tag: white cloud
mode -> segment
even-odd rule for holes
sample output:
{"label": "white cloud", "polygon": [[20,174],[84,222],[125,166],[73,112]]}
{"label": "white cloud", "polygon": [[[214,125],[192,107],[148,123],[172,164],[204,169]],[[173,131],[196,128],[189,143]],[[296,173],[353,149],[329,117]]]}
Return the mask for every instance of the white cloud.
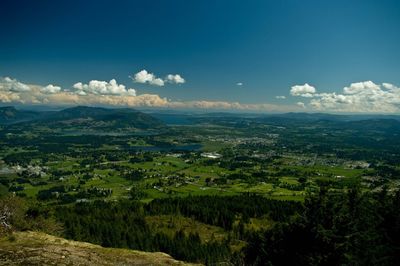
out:
{"label": "white cloud", "polygon": [[388,83],[382,83],[382,86],[386,89],[391,90],[389,91],[393,91],[397,92],[396,91],[398,92],[400,89],[400,88],[399,88],[392,84]]}
{"label": "white cloud", "polygon": [[167,82],[175,84],[181,84],[185,83],[185,79],[180,76],[182,75],[176,74],[169,74],[168,76],[167,74],[166,80],[165,78],[166,82]]}
{"label": "white cloud", "polygon": [[274,98],[279,99],[286,99],[286,96],[277,96]]}
{"label": "white cloud", "polygon": [[236,83],[237,86],[242,86],[244,84],[241,82]]}
{"label": "white cloud", "polygon": [[[117,106],[140,107],[180,108],[193,109],[238,110],[254,111],[258,112],[267,111],[279,111],[283,112],[288,111],[297,111],[301,110],[298,106],[288,105],[278,105],[265,103],[257,104],[246,104],[237,102],[217,101],[200,100],[190,101],[172,101],[155,94],[146,94],[136,95],[135,89],[129,89],[113,80],[109,82],[93,80],[86,84],[80,82],[73,84],[73,90],[64,90],[57,86],[50,84],[46,86],[34,85],[27,85],[11,79],[8,80],[0,79],[0,102],[8,103],[37,104],[63,105],[67,106],[76,105],[104,105]],[[14,83],[19,83],[29,87],[29,91],[17,91],[9,86],[10,80]]]}
{"label": "white cloud", "polygon": [[29,86],[16,80],[17,79],[12,79],[8,77],[6,77],[0,79],[0,90],[7,91],[17,92],[21,92],[30,91],[31,89]]}
{"label": "white cloud", "polygon": [[99,95],[126,95],[135,96],[137,92],[133,89],[126,89],[125,85],[120,84],[119,85],[115,79],[113,79],[108,82],[105,81],[91,80],[88,84],[84,84],[80,82],[73,84],[73,88],[77,90],[76,93],[80,95],[92,94]]}
{"label": "white cloud", "polygon": [[[60,87],[51,84],[44,86],[29,84],[25,84],[15,79],[9,78],[0,78],[0,102],[9,103],[36,104],[77,105],[94,105],[98,104],[136,107],[141,106],[175,108],[191,108],[260,111],[277,111],[281,112],[294,111],[300,111],[305,107],[324,112],[350,112],[373,113],[400,113],[400,88],[390,83],[375,84],[371,81],[353,83],[343,89],[341,93],[334,92],[316,93],[316,89],[309,85],[313,89],[300,89],[294,85],[295,91],[291,94],[302,96],[305,94],[311,94],[312,96],[309,102],[305,101],[290,105],[261,103],[259,104],[248,104],[236,102],[218,101],[172,101],[155,94],[146,94],[136,95],[136,90],[127,88],[113,79],[108,82],[104,81],[93,80],[86,84],[79,82],[73,85],[73,90],[64,90]],[[283,97],[276,96],[281,100]]]}
{"label": "white cloud", "polygon": [[130,75],[130,77],[134,82],[144,84],[148,84],[158,86],[164,86],[166,82],[167,83],[176,84],[182,84],[186,82],[184,78],[179,74],[168,74],[165,78],[164,80],[160,78],[158,78],[155,74],[151,73],[146,70],[142,70],[138,72],[132,77]]}
{"label": "white cloud", "polygon": [[53,84],[50,84],[40,89],[42,91],[40,92],[51,94],[57,93],[61,91],[61,87],[52,85]]}
{"label": "white cloud", "polygon": [[317,93],[315,87],[312,86],[307,83],[303,84],[305,85],[296,85],[291,87],[290,94],[294,96],[309,97],[313,97],[313,94]]}
{"label": "white cloud", "polygon": [[348,87],[344,87],[343,91],[344,93],[345,94],[357,94],[372,93],[380,91],[380,86],[376,84],[371,81],[366,81],[362,82],[353,83]]}
{"label": "white cloud", "polygon": [[82,90],[81,90],[77,90],[76,93],[77,94],[81,96],[84,96],[88,94],[84,91]]}
{"label": "white cloud", "polygon": [[342,93],[331,92],[327,93],[314,93],[311,95],[310,106],[316,110],[321,111],[371,113],[396,113],[400,112],[400,88],[392,84],[388,83],[376,84],[371,81],[365,81],[350,84],[350,86],[344,87]]}
{"label": "white cloud", "polygon": [[164,86],[164,82],[162,79],[158,78],[152,73],[147,72],[147,70],[141,70],[132,77],[131,78],[134,82],[143,84],[147,83],[151,85],[160,86]]}
{"label": "white cloud", "polygon": [[296,105],[302,108],[306,108],[305,103],[301,102],[297,102]]}
{"label": "white cloud", "polygon": [[18,94],[10,92],[0,91],[0,102],[4,103],[8,103],[15,102],[23,103],[23,101]]}

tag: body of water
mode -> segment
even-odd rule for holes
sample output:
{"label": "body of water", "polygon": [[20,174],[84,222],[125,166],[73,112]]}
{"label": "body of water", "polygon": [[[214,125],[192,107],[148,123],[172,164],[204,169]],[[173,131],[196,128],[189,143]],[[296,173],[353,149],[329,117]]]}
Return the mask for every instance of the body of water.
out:
{"label": "body of water", "polygon": [[127,148],[128,150],[143,151],[161,151],[165,152],[176,151],[197,151],[201,150],[202,146],[203,145],[199,144],[193,143],[195,144],[180,145],[158,146],[131,146]]}

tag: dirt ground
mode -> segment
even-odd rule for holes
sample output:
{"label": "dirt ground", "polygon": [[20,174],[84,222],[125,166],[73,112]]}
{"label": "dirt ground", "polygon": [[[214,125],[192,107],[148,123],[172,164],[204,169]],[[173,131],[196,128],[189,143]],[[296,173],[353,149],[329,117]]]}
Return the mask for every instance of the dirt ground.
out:
{"label": "dirt ground", "polygon": [[159,252],[144,252],[126,249],[106,248],[93,244],[82,242],[72,241],[37,232],[16,232],[11,236],[0,238],[0,265],[89,265],[98,265],[96,266],[110,265],[194,265],[175,260],[167,254]]}

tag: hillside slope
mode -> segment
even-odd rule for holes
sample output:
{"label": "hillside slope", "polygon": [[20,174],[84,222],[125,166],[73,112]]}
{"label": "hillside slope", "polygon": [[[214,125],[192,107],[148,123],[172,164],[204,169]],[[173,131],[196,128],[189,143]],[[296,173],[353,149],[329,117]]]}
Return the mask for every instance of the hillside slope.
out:
{"label": "hillside slope", "polygon": [[0,124],[7,124],[22,121],[32,120],[33,119],[39,117],[39,113],[31,111],[28,111],[18,110],[12,106],[7,106],[5,107],[0,107]]}
{"label": "hillside slope", "polygon": [[83,242],[72,241],[38,232],[17,232],[12,235],[14,239],[6,238],[0,239],[0,265],[98,265],[96,266],[110,265],[194,265],[188,263],[177,261],[167,254],[159,252],[145,252],[125,249],[109,248],[104,248],[100,246]]}
{"label": "hillside slope", "polygon": [[131,109],[126,108],[122,109],[113,109],[96,107],[79,106],[75,107],[69,108],[56,112],[54,112],[46,116],[39,120],[33,121],[30,124],[41,125],[45,125],[53,127],[70,128],[79,128],[104,130],[121,129],[133,128],[140,129],[155,129],[164,127],[165,124],[160,120],[155,118],[150,115]]}

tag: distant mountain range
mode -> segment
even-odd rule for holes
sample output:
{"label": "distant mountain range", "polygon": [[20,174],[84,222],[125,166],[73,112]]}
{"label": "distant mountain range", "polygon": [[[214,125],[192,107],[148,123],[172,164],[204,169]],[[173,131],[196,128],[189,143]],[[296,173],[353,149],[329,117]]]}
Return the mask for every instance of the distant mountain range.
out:
{"label": "distant mountain range", "polygon": [[264,114],[240,113],[236,113],[212,112],[214,113],[198,114],[193,115],[199,117],[228,117],[251,118],[261,119],[263,118],[267,119],[278,118],[283,119],[304,120],[315,121],[319,120],[342,121],[353,121],[375,119],[389,119],[400,120],[400,115],[378,114],[341,114],[319,113],[293,112],[283,113]]}
{"label": "distant mountain range", "polygon": [[0,125],[20,124],[31,125],[41,125],[66,128],[64,127],[69,127],[104,130],[111,129],[124,129],[128,128],[137,129],[157,129],[165,127],[166,124],[197,124],[207,122],[215,123],[239,121],[247,122],[251,121],[261,123],[285,124],[310,123],[339,122],[350,122],[350,124],[362,126],[367,124],[371,127],[376,126],[398,127],[400,120],[400,115],[344,115],[321,113],[299,113],[265,114],[217,113],[185,113],[162,111],[144,113],[130,108],[110,108],[79,106],[65,109],[58,111],[37,111],[19,110],[12,106],[6,107],[0,107]]}
{"label": "distant mountain range", "polygon": [[347,115],[320,113],[294,113],[272,114],[229,113],[202,113],[204,114],[195,113],[191,114],[187,113],[164,113],[159,111],[150,113],[169,125],[182,125],[215,124],[224,126],[243,127],[248,127],[255,124],[259,124],[289,127],[316,127],[335,130],[344,130],[348,129],[360,132],[367,131],[377,131],[400,134],[400,115],[369,115],[365,114],[357,115]]}
{"label": "distant mountain range", "polygon": [[113,109],[96,107],[78,106],[57,111],[43,111],[45,112],[19,110],[14,107],[0,107],[0,124],[9,125],[21,124],[34,125],[41,125],[55,127],[72,127],[81,128],[100,129],[104,130],[109,129],[121,129],[125,128],[140,129],[155,129],[164,127],[165,123],[158,119],[152,116],[133,109],[126,108],[122,109]]}

